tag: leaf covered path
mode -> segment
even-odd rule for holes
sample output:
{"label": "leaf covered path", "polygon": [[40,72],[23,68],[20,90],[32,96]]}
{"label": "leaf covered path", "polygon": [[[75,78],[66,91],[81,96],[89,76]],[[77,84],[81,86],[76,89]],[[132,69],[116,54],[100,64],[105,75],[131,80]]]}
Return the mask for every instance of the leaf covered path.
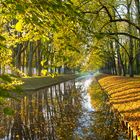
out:
{"label": "leaf covered path", "polygon": [[128,121],[130,126],[136,131],[137,131],[137,135],[140,136],[140,77],[131,78],[118,76],[106,76],[100,79],[99,80],[100,85],[102,86],[104,90],[108,93],[110,97],[110,101],[117,110],[123,115],[125,120]]}

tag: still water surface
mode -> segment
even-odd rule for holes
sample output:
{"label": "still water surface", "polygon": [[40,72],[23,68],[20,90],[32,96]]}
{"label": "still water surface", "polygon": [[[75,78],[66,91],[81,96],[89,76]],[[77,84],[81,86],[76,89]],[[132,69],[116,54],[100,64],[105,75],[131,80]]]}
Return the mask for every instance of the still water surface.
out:
{"label": "still water surface", "polygon": [[0,125],[0,140],[123,140],[124,138],[123,134],[119,132],[120,126],[118,125],[118,121],[109,110],[108,108],[103,108],[102,111],[98,112],[93,108],[90,101],[90,97],[87,90],[93,80],[93,76],[87,76],[85,77],[75,79],[77,80],[72,80],[67,82],[58,84],[47,88],[32,92],[28,93],[23,97],[18,102],[13,100],[9,101],[12,108],[16,109],[16,114],[12,117],[7,117],[1,114]]}

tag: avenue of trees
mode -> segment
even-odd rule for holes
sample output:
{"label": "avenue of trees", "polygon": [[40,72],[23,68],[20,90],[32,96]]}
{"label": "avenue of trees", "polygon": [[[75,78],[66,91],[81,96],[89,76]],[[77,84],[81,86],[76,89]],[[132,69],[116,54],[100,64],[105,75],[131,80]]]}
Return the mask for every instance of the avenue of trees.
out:
{"label": "avenue of trees", "polygon": [[121,75],[129,74],[132,78],[136,74],[140,74],[140,0],[65,0],[1,0],[0,5],[0,74],[10,73],[22,76],[24,73],[30,76],[34,74],[39,75],[43,74],[46,75],[50,73],[60,73],[62,68],[66,69],[75,71],[80,70],[86,71],[87,70],[95,70],[99,69],[103,72]]}

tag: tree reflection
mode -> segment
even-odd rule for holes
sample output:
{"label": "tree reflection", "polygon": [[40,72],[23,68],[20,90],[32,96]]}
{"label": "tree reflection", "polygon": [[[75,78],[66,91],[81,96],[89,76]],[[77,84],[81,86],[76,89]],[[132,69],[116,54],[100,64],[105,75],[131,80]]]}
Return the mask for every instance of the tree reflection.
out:
{"label": "tree reflection", "polygon": [[[75,83],[71,81],[72,82],[68,82],[53,86],[52,87],[40,90],[33,93],[29,93],[28,95],[23,97],[19,103],[15,102],[13,104],[14,109],[15,107],[16,113],[13,118],[10,118],[6,119],[4,115],[1,118],[0,127],[1,125],[0,129],[4,131],[3,133],[1,130],[0,137],[4,140],[4,139],[9,140],[44,140],[71,140],[75,128],[76,128],[78,121],[78,116],[80,115],[81,111],[81,95],[79,91],[75,86]],[[2,128],[4,127],[5,129]]]}
{"label": "tree reflection", "polygon": [[125,133],[120,124],[119,119],[113,111],[110,105],[109,103],[108,105],[108,98],[106,93],[102,91],[98,84],[99,83],[94,82],[91,87],[89,91],[92,99],[92,104],[96,110],[96,111],[91,114],[91,118],[93,119],[92,123],[92,127],[89,129],[95,133],[98,140],[116,140],[123,139],[127,140],[127,137]]}

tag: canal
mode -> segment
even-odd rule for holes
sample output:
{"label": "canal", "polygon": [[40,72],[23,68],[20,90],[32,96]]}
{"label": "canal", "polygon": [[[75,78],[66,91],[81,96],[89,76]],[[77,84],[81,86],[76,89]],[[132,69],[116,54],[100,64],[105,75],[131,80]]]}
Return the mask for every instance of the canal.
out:
{"label": "canal", "polygon": [[0,140],[126,140],[124,132],[122,132],[121,127],[118,120],[115,116],[110,110],[109,106],[104,104],[99,112],[91,105],[91,101],[90,96],[88,92],[88,89],[94,79],[93,75],[88,76],[82,77],[62,83],[46,88],[39,90],[26,93],[21,97],[19,101],[14,101],[16,100],[9,99],[8,104],[17,112],[12,116],[7,116],[0,114],[1,119],[0,120]]}

